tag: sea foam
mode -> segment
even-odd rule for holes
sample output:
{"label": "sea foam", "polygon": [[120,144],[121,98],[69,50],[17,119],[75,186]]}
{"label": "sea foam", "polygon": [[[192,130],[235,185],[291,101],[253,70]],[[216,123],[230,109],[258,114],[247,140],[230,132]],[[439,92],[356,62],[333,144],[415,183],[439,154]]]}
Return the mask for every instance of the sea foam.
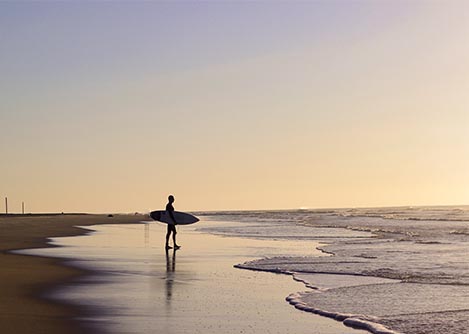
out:
{"label": "sea foam", "polygon": [[302,301],[302,293],[293,293],[286,298],[287,301],[296,308],[302,311],[313,313],[340,321],[345,325],[349,327],[360,329],[364,329],[369,331],[375,334],[402,334],[398,332],[393,331],[378,323],[379,319],[372,317],[364,315],[352,314],[347,314],[323,310],[312,307]]}

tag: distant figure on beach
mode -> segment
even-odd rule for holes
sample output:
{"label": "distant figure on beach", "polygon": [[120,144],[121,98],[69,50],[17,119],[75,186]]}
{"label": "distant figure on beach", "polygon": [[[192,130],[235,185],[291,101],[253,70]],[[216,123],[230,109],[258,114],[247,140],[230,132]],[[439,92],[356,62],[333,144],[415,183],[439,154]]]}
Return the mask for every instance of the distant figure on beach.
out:
{"label": "distant figure on beach", "polygon": [[166,244],[166,249],[170,249],[172,248],[169,244],[169,239],[172,232],[173,238],[173,244],[175,249],[179,249],[181,247],[176,244],[176,236],[177,232],[176,229],[176,225],[177,223],[175,218],[174,217],[174,212],[175,210],[172,204],[174,201],[174,197],[173,195],[169,195],[168,200],[168,202],[166,206],[166,211],[169,215],[171,217],[172,223],[168,223],[167,225]]}

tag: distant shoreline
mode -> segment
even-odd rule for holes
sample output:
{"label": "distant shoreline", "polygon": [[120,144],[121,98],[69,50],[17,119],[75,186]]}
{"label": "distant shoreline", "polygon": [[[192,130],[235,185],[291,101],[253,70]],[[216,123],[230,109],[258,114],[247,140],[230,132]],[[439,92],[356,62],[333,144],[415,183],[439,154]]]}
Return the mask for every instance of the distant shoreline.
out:
{"label": "distant shoreline", "polygon": [[101,215],[99,214],[79,213],[24,213],[26,214],[18,213],[10,213],[8,214],[4,213],[0,213],[0,218],[7,217],[27,217],[48,216],[76,216],[97,215]]}

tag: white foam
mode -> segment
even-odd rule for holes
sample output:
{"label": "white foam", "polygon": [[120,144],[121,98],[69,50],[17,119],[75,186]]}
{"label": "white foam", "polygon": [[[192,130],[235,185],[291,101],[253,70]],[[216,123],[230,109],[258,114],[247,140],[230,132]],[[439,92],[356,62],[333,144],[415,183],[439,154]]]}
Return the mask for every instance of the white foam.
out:
{"label": "white foam", "polygon": [[377,318],[363,315],[349,314],[345,314],[336,312],[332,312],[315,308],[307,304],[302,301],[302,294],[298,293],[293,293],[286,298],[287,301],[297,309],[303,311],[312,313],[337,320],[342,322],[346,326],[358,329],[364,329],[374,334],[402,334],[398,332],[393,331],[378,323],[379,319]]}

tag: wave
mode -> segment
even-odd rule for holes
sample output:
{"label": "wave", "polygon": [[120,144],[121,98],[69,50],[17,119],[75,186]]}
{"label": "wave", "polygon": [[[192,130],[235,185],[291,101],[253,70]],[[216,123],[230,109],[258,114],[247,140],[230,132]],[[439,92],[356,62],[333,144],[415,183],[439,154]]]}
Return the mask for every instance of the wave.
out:
{"label": "wave", "polygon": [[318,219],[322,220],[326,217],[344,219],[376,219],[389,221],[444,222],[450,222],[454,223],[461,222],[469,223],[469,209],[461,210],[454,210],[450,209],[444,210],[431,210],[431,211],[411,209],[399,211],[369,211],[361,209],[354,210],[344,209],[339,209],[335,210],[307,210],[251,211],[219,212],[199,212],[198,215],[210,220],[213,218],[225,220],[232,220],[244,222],[251,221],[264,222],[275,221],[292,222],[300,224],[313,222],[317,223]]}
{"label": "wave", "polygon": [[402,334],[387,328],[383,325],[379,323],[379,318],[365,315],[353,314],[348,314],[336,312],[332,312],[315,308],[303,302],[301,293],[294,293],[285,298],[286,300],[297,309],[307,312],[313,313],[340,321],[345,325],[352,328],[360,329],[364,329],[374,334]]}
{"label": "wave", "polygon": [[273,257],[254,260],[235,265],[236,268],[250,270],[292,275],[292,273],[315,274],[347,275],[351,276],[372,277],[395,280],[407,283],[414,283],[438,285],[469,286],[469,276],[461,273],[448,273],[436,271],[435,272],[413,271],[406,268],[396,268],[386,267],[382,264],[379,266],[370,266],[368,261],[376,258],[367,254],[360,254],[347,258],[339,259],[332,254],[326,254],[326,256],[318,257]]}
{"label": "wave", "polygon": [[347,219],[354,218],[363,218],[367,219],[371,218],[387,220],[413,221],[456,222],[469,222],[469,206],[434,206],[432,207],[396,207],[374,208],[362,208],[338,209],[334,212],[335,216]]}
{"label": "wave", "polygon": [[449,233],[455,235],[469,235],[469,230],[452,230],[454,231],[450,231]]}
{"label": "wave", "polygon": [[[379,323],[379,319],[380,318],[368,315],[333,312],[313,307],[302,300],[303,296],[307,293],[300,293],[293,293],[286,297],[286,300],[297,309],[303,311],[334,319],[341,322],[346,326],[357,329],[363,329],[375,334],[403,334],[392,330]],[[318,287],[313,285],[308,281],[299,277],[297,272],[290,271],[279,268],[271,268],[269,269],[250,266],[248,264],[256,261],[256,260],[243,263],[242,264],[234,265],[235,268],[242,269],[275,273],[280,274],[290,275],[295,281],[303,283],[307,288],[318,291],[322,290]],[[337,274],[335,273],[321,273],[324,274]],[[354,274],[346,274],[350,275],[354,276]]]}
{"label": "wave", "polygon": [[412,217],[399,215],[377,214],[370,214],[360,213],[356,214],[350,213],[337,213],[336,215],[340,217],[349,218],[377,218],[389,220],[393,220],[424,221],[429,221],[446,222],[444,221],[453,222],[469,222],[469,217],[452,217],[454,218],[448,217]]}

